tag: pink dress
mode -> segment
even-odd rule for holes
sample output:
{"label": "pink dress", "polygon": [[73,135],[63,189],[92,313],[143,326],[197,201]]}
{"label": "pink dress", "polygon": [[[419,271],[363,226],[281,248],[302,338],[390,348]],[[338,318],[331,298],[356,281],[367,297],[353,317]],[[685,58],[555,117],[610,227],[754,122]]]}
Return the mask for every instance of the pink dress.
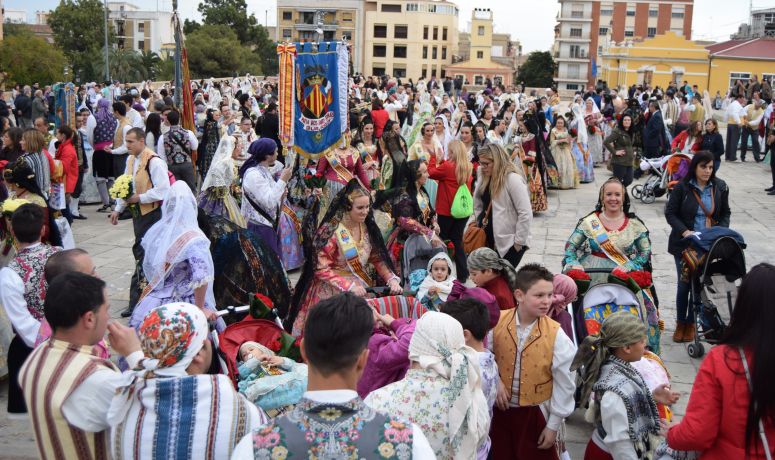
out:
{"label": "pink dress", "polygon": [[[329,239],[318,255],[318,268],[308,290],[298,315],[293,324],[292,335],[296,337],[302,337],[303,329],[309,309],[320,301],[349,290],[356,284],[367,287],[360,277],[354,274],[350,269],[339,247],[335,233]],[[361,241],[357,244],[358,256],[361,264],[365,269],[370,263],[374,266],[379,276],[386,282],[396,276],[372,249],[368,233],[363,231]]]}

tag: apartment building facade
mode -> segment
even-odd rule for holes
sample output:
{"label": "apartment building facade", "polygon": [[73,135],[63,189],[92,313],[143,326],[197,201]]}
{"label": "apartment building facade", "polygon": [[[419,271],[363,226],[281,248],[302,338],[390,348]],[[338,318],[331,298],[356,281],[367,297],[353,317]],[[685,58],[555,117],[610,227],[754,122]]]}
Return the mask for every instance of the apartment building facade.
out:
{"label": "apartment building facade", "polygon": [[129,49],[139,51],[152,51],[162,55],[168,55],[174,48],[174,36],[171,21],[172,16],[170,12],[151,10],[144,10],[131,3],[125,2],[108,2],[109,19],[112,23],[116,41],[116,46],[121,49]]}

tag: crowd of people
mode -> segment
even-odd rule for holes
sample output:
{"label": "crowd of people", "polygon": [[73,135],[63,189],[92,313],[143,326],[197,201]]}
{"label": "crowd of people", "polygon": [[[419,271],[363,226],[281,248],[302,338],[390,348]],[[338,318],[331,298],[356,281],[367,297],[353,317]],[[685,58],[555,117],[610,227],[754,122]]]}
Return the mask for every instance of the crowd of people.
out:
{"label": "crowd of people", "polygon": [[[491,85],[473,92],[449,79],[411,80],[356,76],[349,80],[349,133],[318,158],[307,158],[280,142],[276,85],[253,77],[193,82],[194,130],[186,129],[169,87],[87,84],[78,89],[76,130],[64,124],[52,131],[48,90],[35,89],[35,117],[26,113],[31,88],[23,87],[4,113],[0,104],[3,248],[0,276],[0,340],[9,378],[8,416],[29,416],[42,458],[187,458],[300,458],[566,459],[564,420],[580,405],[587,408],[594,428],[585,459],[685,458],[699,450],[701,458],[766,458],[775,404],[768,395],[767,325],[752,318],[769,318],[761,287],[774,286],[775,266],[760,264],[744,280],[728,332],[703,363],[683,421],[667,428],[671,407],[679,398],[659,357],[662,325],[655,288],[650,282],[633,289],[634,306],[620,307],[610,300],[573,316],[565,309],[592,285],[651,271],[652,246],[647,224],[631,211],[628,187],[640,172],[640,160],[680,152],[692,158],[669,197],[664,216],[672,229],[667,251],[674,256],[678,275],[676,342],[693,341],[695,328],[682,254],[691,241],[730,226],[729,186],[716,176],[722,159],[736,161],[736,131],[742,129],[741,160],[752,138],[754,160],[761,161],[775,115],[775,102],[763,100],[753,81],[732,87],[725,107],[726,149],[708,96],[686,82],[663,89],[640,85],[618,91],[601,82],[563,103],[554,90],[526,95],[520,86]],[[134,264],[125,326],[108,318],[108,291],[88,253],[78,248],[69,226],[81,216],[79,197],[89,174],[112,225],[132,219]],[[559,273],[522,259],[530,249],[532,216],[549,210],[549,198],[595,181],[595,174],[612,176],[601,185],[597,203],[568,236]],[[245,339],[237,344],[235,373],[224,375],[212,337],[229,329],[218,308],[258,300],[278,317],[301,356],[292,360],[274,344]],[[414,305],[419,313],[399,318],[380,309],[375,294]],[[724,433],[711,422],[728,417],[740,421]],[[293,270],[300,270],[298,283],[288,281]]]}

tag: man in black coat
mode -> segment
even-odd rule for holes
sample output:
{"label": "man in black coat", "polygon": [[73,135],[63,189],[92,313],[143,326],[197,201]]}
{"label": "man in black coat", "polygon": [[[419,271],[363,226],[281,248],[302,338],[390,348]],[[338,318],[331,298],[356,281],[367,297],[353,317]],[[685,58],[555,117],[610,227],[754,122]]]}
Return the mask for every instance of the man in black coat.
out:
{"label": "man in black coat", "polygon": [[270,102],[267,106],[265,111],[256,125],[256,133],[263,137],[264,137],[274,140],[277,145],[278,151],[277,161],[284,162],[283,148],[279,138],[279,119],[277,111],[277,106],[275,102]]}
{"label": "man in black coat", "polygon": [[18,126],[24,129],[32,127],[32,109],[31,88],[26,85],[16,98],[14,102],[15,110],[15,115]]}
{"label": "man in black coat", "polygon": [[664,122],[657,100],[651,100],[648,107],[650,115],[643,130],[643,138],[644,156],[647,158],[655,158],[660,156],[667,151],[669,146],[665,131]]}

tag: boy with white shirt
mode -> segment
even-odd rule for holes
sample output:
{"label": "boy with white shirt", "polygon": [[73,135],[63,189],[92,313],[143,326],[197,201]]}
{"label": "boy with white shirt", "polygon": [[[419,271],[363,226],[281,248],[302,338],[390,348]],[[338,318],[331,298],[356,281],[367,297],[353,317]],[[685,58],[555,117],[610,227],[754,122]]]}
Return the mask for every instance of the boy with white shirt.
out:
{"label": "boy with white shirt", "polygon": [[356,392],[357,383],[367,362],[368,352],[367,345],[374,326],[373,313],[365,300],[349,292],[322,301],[309,311],[301,344],[301,354],[309,366],[308,391],[290,413],[278,418],[246,435],[233,451],[232,460],[244,459],[295,458],[374,458],[378,451],[385,458],[396,456],[417,459],[434,459],[435,455],[422,431],[414,425],[374,411],[365,405]]}

